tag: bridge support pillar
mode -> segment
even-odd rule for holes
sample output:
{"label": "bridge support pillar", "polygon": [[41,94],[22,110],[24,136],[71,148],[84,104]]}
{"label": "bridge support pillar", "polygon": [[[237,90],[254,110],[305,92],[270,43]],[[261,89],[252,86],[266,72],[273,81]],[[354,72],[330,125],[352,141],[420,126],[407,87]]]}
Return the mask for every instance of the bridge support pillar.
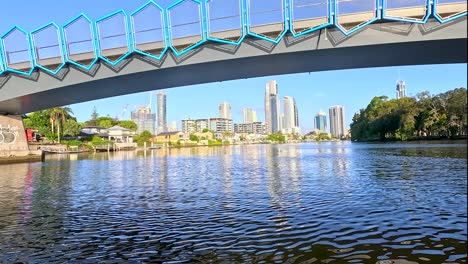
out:
{"label": "bridge support pillar", "polygon": [[31,154],[29,148],[26,137],[26,134],[22,118],[20,115],[4,115],[0,114],[0,157],[22,156],[26,156]]}

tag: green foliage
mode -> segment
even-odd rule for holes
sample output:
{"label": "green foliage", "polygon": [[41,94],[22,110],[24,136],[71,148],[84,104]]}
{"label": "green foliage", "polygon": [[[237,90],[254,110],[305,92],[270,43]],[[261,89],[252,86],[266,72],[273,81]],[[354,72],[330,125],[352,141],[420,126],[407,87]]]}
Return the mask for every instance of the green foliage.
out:
{"label": "green foliage", "polygon": [[74,146],[79,146],[83,145],[83,142],[79,140],[63,140],[62,143],[63,144],[67,145],[67,147]]}
{"label": "green foliage", "polygon": [[207,128],[204,128],[202,131],[202,133],[207,133],[205,132],[211,131]]}
{"label": "green foliage", "polygon": [[45,135],[48,139],[53,140],[58,139],[58,137],[64,135],[63,130],[66,125],[68,120],[72,120],[76,123],[76,119],[72,115],[73,113],[70,107],[57,107],[49,109],[35,112],[28,115],[24,122],[26,128],[30,128],[36,130],[38,130],[40,134]]}
{"label": "green foliage", "polygon": [[223,144],[222,140],[208,140],[208,146],[219,146],[223,145]]}
{"label": "green foliage", "polygon": [[193,134],[189,134],[191,135],[189,137],[190,141],[199,142],[200,139],[198,138],[199,137]]}
{"label": "green foliage", "polygon": [[406,97],[406,98],[388,100],[386,96],[374,97],[366,108],[354,115],[351,125],[351,139],[360,141],[393,139],[404,140],[423,137],[442,137],[467,135],[467,92],[466,88],[459,88],[438,95],[432,96],[427,92],[418,93],[415,98]]}
{"label": "green foliage", "polygon": [[99,116],[97,112],[95,105],[93,108],[93,111],[91,115],[91,119],[85,122],[86,126],[99,126],[99,122],[98,118]]}
{"label": "green foliage", "polygon": [[91,142],[94,143],[100,143],[105,142],[105,140],[98,136],[94,136],[91,138]]}
{"label": "green foliage", "polygon": [[273,142],[285,143],[285,137],[281,132],[277,132],[277,133],[270,134],[267,138],[269,140]]}
{"label": "green foliage", "polygon": [[133,137],[134,141],[136,142],[138,146],[144,146],[144,143],[147,142],[147,146],[149,142],[150,144],[150,140],[153,136],[150,131],[145,130],[139,135]]}
{"label": "green foliage", "polygon": [[126,121],[119,121],[117,124],[117,125],[122,127],[125,128],[132,130],[137,130],[137,125],[134,121],[128,120],[124,120]]}
{"label": "green foliage", "polygon": [[100,117],[96,120],[98,120],[98,126],[106,128],[109,128],[117,124],[117,121],[109,117]]}
{"label": "green foliage", "polygon": [[328,133],[322,132],[318,134],[315,138],[316,141],[330,140],[331,139]]}
{"label": "green foliage", "polygon": [[63,126],[63,135],[66,135],[75,136],[79,134],[82,128],[82,124],[73,119],[68,119]]}
{"label": "green foliage", "polygon": [[34,130],[38,130],[40,134],[45,135],[50,134],[51,132],[49,116],[49,113],[45,110],[41,111],[30,113],[24,120],[23,119],[25,128],[30,128]]}

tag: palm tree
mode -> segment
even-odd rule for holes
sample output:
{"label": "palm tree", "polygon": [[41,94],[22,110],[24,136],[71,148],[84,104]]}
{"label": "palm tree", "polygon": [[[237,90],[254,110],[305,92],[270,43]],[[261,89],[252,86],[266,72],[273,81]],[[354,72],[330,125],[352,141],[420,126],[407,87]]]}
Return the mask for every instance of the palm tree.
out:
{"label": "palm tree", "polygon": [[49,109],[49,119],[51,123],[52,131],[53,134],[54,130],[54,123],[56,124],[57,128],[58,143],[60,143],[60,126],[64,124],[66,122],[67,118],[70,118],[73,113],[70,107],[57,107]]}

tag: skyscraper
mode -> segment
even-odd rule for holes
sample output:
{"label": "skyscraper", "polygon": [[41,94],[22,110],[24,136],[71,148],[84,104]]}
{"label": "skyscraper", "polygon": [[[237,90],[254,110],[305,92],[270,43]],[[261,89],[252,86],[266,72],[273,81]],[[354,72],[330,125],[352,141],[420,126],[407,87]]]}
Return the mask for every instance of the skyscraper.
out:
{"label": "skyscraper", "polygon": [[224,102],[219,105],[219,117],[222,118],[231,119],[231,107],[229,103],[225,102]]}
{"label": "skyscraper", "polygon": [[396,88],[396,98],[399,99],[405,97],[406,97],[406,86],[404,81],[403,80],[399,80],[397,83]]}
{"label": "skyscraper", "polygon": [[157,119],[158,131],[159,133],[163,132],[167,132],[167,127],[166,129],[167,124],[166,119],[166,94],[163,92],[158,92],[157,95],[157,111],[158,121]]}
{"label": "skyscraper", "polygon": [[294,99],[294,110],[295,120],[294,125],[295,127],[299,127],[299,118],[297,105]]}
{"label": "skyscraper", "polygon": [[333,106],[329,108],[330,129],[330,133],[336,137],[341,138],[345,136],[345,118],[344,107],[339,105],[335,106]]}
{"label": "skyscraper", "polygon": [[319,112],[315,114],[314,119],[314,129],[321,132],[326,132],[327,128],[326,113],[321,110]]}
{"label": "skyscraper", "polygon": [[265,114],[266,132],[270,134],[276,132],[280,131],[280,104],[278,96],[278,85],[275,79],[266,83],[265,102]]}
{"label": "skyscraper", "polygon": [[283,100],[284,104],[284,114],[283,125],[283,129],[287,130],[291,130],[292,128],[296,127],[296,115],[297,109],[295,101],[293,97],[289,96],[284,96]]}
{"label": "skyscraper", "polygon": [[156,114],[152,113],[149,107],[140,107],[135,111],[131,112],[131,120],[134,121],[137,125],[137,133],[139,134],[144,131],[146,130],[150,132],[151,132],[154,136],[155,132]]}
{"label": "skyscraper", "polygon": [[243,111],[243,123],[245,124],[257,122],[257,120],[256,111],[251,108],[244,108]]}

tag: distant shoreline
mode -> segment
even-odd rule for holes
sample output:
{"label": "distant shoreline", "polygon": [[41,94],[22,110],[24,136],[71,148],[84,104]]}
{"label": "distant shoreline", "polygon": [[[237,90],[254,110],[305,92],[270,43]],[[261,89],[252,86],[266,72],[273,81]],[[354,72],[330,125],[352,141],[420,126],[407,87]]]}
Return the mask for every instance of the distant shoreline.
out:
{"label": "distant shoreline", "polygon": [[438,137],[423,137],[411,138],[404,140],[394,138],[390,138],[383,140],[378,139],[358,140],[350,140],[354,143],[379,143],[390,142],[388,143],[395,142],[402,142],[423,141],[439,141],[437,140],[447,141],[468,140],[468,135],[464,135],[466,136],[448,137],[442,137],[436,136]]}

